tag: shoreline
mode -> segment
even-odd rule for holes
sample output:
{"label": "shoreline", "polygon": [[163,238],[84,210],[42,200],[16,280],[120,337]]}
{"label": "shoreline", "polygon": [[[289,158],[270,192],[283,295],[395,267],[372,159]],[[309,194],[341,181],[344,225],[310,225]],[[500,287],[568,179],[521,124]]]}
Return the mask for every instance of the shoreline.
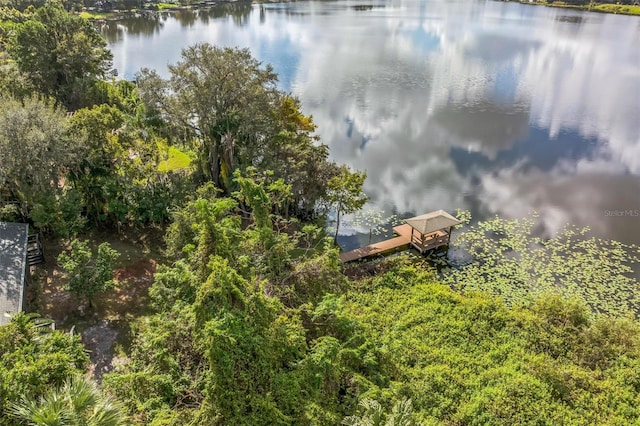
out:
{"label": "shoreline", "polygon": [[[261,1],[241,0],[205,0],[195,4],[165,3],[153,4],[141,9],[115,10],[110,11],[90,10],[85,9],[75,14],[93,22],[118,20],[129,17],[137,17],[147,15],[153,15],[165,12],[172,12],[188,10],[197,10],[204,9],[226,4],[245,4],[262,3]],[[640,5],[625,5],[609,3],[604,3],[585,5],[575,5],[558,2],[552,2],[517,0],[499,0],[497,1],[509,2],[513,1],[523,5],[536,6],[541,6],[590,12],[631,16],[640,16]]]}
{"label": "shoreline", "polygon": [[204,9],[226,4],[252,4],[252,1],[232,0],[206,0],[199,3],[189,5],[177,3],[162,3],[151,5],[147,7],[139,9],[117,10],[106,11],[98,10],[87,10],[86,8],[76,14],[92,22],[111,21],[123,19],[123,18],[155,15],[164,12],[172,12],[188,10],[197,10]]}
{"label": "shoreline", "polygon": [[[602,3],[586,5],[575,5],[558,2],[552,2],[550,3],[538,1],[513,0],[516,2],[520,4],[532,6],[543,6],[555,8],[576,10],[580,11],[591,12],[606,14],[613,14],[631,16],[640,16],[640,5],[626,5],[610,3]],[[501,1],[510,2],[511,0],[499,0]]]}

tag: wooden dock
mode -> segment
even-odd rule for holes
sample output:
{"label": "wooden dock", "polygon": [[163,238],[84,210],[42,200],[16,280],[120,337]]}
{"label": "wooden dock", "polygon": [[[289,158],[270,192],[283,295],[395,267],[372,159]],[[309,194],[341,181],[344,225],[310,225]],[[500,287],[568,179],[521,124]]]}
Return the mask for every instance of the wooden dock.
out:
{"label": "wooden dock", "polygon": [[389,239],[362,247],[348,252],[340,253],[340,261],[344,263],[358,260],[373,256],[386,254],[390,252],[398,250],[406,246],[407,249],[411,240],[411,227],[407,223],[393,228],[394,233],[398,235],[397,237]]}
{"label": "wooden dock", "polygon": [[383,255],[413,247],[421,254],[429,253],[438,248],[448,246],[453,228],[462,222],[442,210],[433,212],[407,219],[405,224],[393,228],[396,237],[340,254],[340,261],[344,263],[368,258],[379,255]]}

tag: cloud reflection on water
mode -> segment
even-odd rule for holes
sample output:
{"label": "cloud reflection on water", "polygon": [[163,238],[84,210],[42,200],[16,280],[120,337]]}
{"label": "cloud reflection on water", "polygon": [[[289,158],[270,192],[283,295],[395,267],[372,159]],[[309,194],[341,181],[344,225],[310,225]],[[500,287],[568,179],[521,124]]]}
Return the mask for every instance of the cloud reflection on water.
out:
{"label": "cloud reflection on water", "polygon": [[[501,214],[516,218],[537,209],[545,228],[552,233],[568,222],[591,227],[599,235],[640,243],[640,218],[604,216],[606,211],[640,209],[640,61],[637,47],[638,27],[630,17],[594,16],[589,24],[534,18],[535,26],[527,19],[517,24],[507,14],[488,24],[455,16],[421,23],[421,29],[430,39],[439,38],[438,48],[426,52],[409,38],[380,35],[365,44],[352,39],[331,50],[331,58],[320,53],[313,54],[313,79],[297,83],[304,101],[322,89],[323,100],[313,112],[325,141],[331,144],[333,157],[368,171],[367,191],[378,208],[409,214],[440,208],[470,207],[470,199],[477,199],[477,215]],[[451,148],[461,148],[477,154],[481,160],[460,171],[452,160]],[[410,75],[414,79],[388,85],[380,77],[391,63],[400,67],[396,76]],[[494,161],[499,153],[515,158],[517,163],[505,167],[505,161]],[[498,81],[501,74],[512,77],[508,96],[499,96],[509,84]],[[344,97],[362,77],[369,83],[358,86],[353,97]],[[412,25],[395,16],[397,29]],[[541,148],[560,157],[545,159]],[[548,19],[553,11],[536,7]],[[547,161],[542,167],[530,166],[541,159]],[[390,48],[387,43],[395,38],[398,48]],[[334,63],[342,64],[336,74]],[[344,122],[351,124],[345,133]],[[507,20],[507,30],[500,24]],[[541,129],[546,140],[540,140]],[[416,84],[417,79],[427,84]]]}
{"label": "cloud reflection on water", "polygon": [[[152,41],[158,49],[168,49],[156,64],[148,56],[141,65],[163,69],[167,62],[176,62],[181,48],[197,41],[250,48],[258,58],[274,64],[284,86],[302,99],[305,112],[313,115],[334,159],[368,171],[367,189],[373,207],[402,214],[422,213],[434,209],[470,208],[479,217],[498,214],[516,217],[537,209],[547,231],[555,231],[567,222],[590,226],[600,235],[640,243],[640,217],[605,217],[605,210],[640,209],[640,48],[640,27],[635,17],[586,13],[500,2],[422,1],[391,1],[370,3],[374,8],[352,8],[357,2],[309,2],[257,5],[234,20],[216,16],[184,26],[168,18]],[[128,40],[115,42],[116,59],[132,63],[135,50],[118,51]]]}

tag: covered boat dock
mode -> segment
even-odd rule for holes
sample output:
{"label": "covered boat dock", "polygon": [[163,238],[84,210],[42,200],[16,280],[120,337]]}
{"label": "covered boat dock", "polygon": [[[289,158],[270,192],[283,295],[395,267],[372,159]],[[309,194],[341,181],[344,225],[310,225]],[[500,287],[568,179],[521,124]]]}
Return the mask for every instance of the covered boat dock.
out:
{"label": "covered boat dock", "polygon": [[413,247],[421,254],[449,245],[453,228],[461,222],[443,210],[440,210],[407,219],[405,219],[405,224],[393,228],[396,237],[372,244],[348,252],[340,253],[340,259],[343,263],[360,260],[376,256],[381,256],[400,251]]}

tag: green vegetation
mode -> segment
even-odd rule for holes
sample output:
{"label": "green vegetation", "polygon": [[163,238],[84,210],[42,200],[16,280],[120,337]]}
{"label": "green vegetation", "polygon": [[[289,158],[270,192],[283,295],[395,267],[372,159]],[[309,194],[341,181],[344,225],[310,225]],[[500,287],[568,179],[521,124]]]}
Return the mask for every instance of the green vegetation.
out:
{"label": "green vegetation", "polygon": [[392,408],[391,413],[387,414],[380,403],[374,400],[368,399],[363,399],[360,403],[359,408],[362,413],[361,415],[348,416],[341,423],[349,426],[368,426],[372,425],[383,426],[413,426],[417,425],[412,408],[412,404],[410,399],[405,399],[397,402]]}
{"label": "green vegetation", "polygon": [[158,165],[158,171],[163,172],[173,171],[182,169],[186,169],[190,167],[192,160],[190,156],[185,152],[175,147],[171,146],[172,147],[168,147],[168,159],[161,161]]}
{"label": "green vegetation", "polygon": [[[117,0],[109,1],[87,0],[79,3],[74,0],[64,0],[63,4],[66,10],[73,12],[86,19],[105,19],[116,18],[124,16],[130,16],[135,13],[149,14],[156,11],[171,10],[180,10],[195,9],[201,7],[211,7],[211,3],[204,0],[185,0],[169,1],[153,0],[149,1],[133,0]],[[233,2],[225,1],[217,4],[218,7],[222,7],[229,12],[239,8],[251,8],[251,1],[243,1]],[[1,0],[8,3],[19,4],[37,3],[45,0]]]}
{"label": "green vegetation", "polygon": [[601,12],[621,14],[632,15],[640,15],[640,6],[638,5],[609,4],[597,4],[588,10],[602,11]]}
{"label": "green vegetation", "polygon": [[232,180],[234,171],[254,167],[261,171],[273,171],[267,178],[272,182],[281,179],[291,187],[291,197],[284,209],[295,216],[312,216],[318,207],[328,199],[326,182],[343,172],[341,168],[328,161],[328,148],[317,143],[318,139],[314,134],[315,126],[310,118],[301,114],[299,101],[276,88],[277,77],[270,66],[263,67],[247,50],[220,48],[206,44],[199,44],[183,50],[181,61],[169,67],[170,79],[163,79],[154,71],[143,69],[138,77],[140,95],[153,119],[166,123],[173,139],[179,144],[197,153],[195,180],[199,183],[210,181],[227,194],[235,190]]}
{"label": "green vegetation", "polygon": [[176,3],[163,2],[159,2],[152,5],[158,8],[158,10],[168,9],[172,9],[180,6],[180,3],[176,2]]}
{"label": "green vegetation", "polygon": [[49,322],[43,321],[34,315],[17,314],[8,325],[0,327],[0,414],[0,425],[7,426],[25,424],[9,414],[11,407],[27,398],[37,399],[63,384],[65,380],[78,374],[83,374],[89,360],[81,343],[79,336],[51,330]]}
{"label": "green vegetation", "polygon": [[[631,15],[640,15],[640,6],[630,0],[627,0],[616,3],[608,3],[605,1],[583,0],[544,1],[538,1],[532,4],[554,7],[584,10],[605,13],[609,13]],[[531,4],[527,1],[521,0],[521,3],[527,4]]]}
{"label": "green vegetation", "polygon": [[[0,151],[6,154],[0,164],[0,180],[3,184],[0,196],[5,205],[12,205],[14,211],[6,210],[5,215],[17,218],[33,212],[32,218],[42,226],[57,229],[59,220],[74,221],[73,205],[66,206],[66,197],[73,197],[70,193],[61,189],[59,183],[66,165],[74,163],[75,146],[68,138],[64,122],[65,118],[64,112],[51,102],[41,101],[34,96],[20,100],[7,96],[0,98],[4,108],[0,112]],[[47,204],[56,204],[60,214],[45,218]]]}
{"label": "green vegetation", "polygon": [[117,15],[115,12],[90,11],[85,10],[78,14],[78,16],[84,19],[91,20],[108,19],[113,17]]}
{"label": "green vegetation", "polygon": [[511,310],[498,299],[484,294],[459,295],[436,281],[434,275],[400,262],[382,275],[362,282],[359,291],[349,292],[337,302],[340,314],[362,327],[364,336],[385,354],[384,374],[388,377],[388,386],[370,389],[362,395],[391,405],[398,395],[411,398],[414,410],[422,424],[631,424],[639,418],[637,402],[639,395],[636,369],[640,358],[639,324],[631,320],[600,317],[592,321],[588,308],[581,304],[545,294],[526,306]]}
{"label": "green vegetation", "polygon": [[28,398],[13,406],[13,415],[25,424],[37,426],[118,426],[126,424],[124,415],[116,402],[110,397],[102,395],[96,384],[83,376],[77,375],[66,380],[62,387],[49,390],[38,400]]}
{"label": "green vegetation", "polygon": [[[150,291],[157,313],[145,321],[134,345],[131,363],[120,372],[105,377],[105,383],[115,394],[124,395],[131,413],[148,423],[159,419],[231,424],[291,424],[311,415],[336,422],[341,416],[337,406],[323,403],[319,382],[309,378],[323,374],[320,359],[306,359],[306,355],[327,349],[323,342],[308,347],[301,311],[297,308],[306,302],[317,299],[327,290],[340,290],[346,282],[340,275],[337,254],[329,243],[311,258],[293,259],[292,252],[304,235],[291,236],[275,230],[284,226],[283,218],[271,215],[272,207],[287,198],[287,187],[270,185],[235,174],[240,190],[237,196],[252,212],[251,226],[243,227],[241,217],[235,212],[239,202],[230,198],[218,198],[214,186],[205,186],[199,190],[197,196],[176,213],[167,235],[168,252],[176,259],[173,265],[161,268]],[[158,344],[168,349],[160,354],[151,349]],[[185,410],[172,409],[177,404],[185,404]],[[316,396],[314,400],[305,399],[304,394]]]}
{"label": "green vegetation", "polygon": [[111,248],[108,242],[103,243],[98,246],[97,253],[94,255],[89,247],[88,241],[74,240],[70,242],[69,252],[63,252],[58,256],[58,260],[67,276],[67,282],[66,289],[75,294],[76,297],[87,299],[89,307],[92,307],[92,302],[96,293],[105,291],[113,288],[115,284],[113,270],[115,261],[119,258],[119,253]]}
{"label": "green vegetation", "polygon": [[[253,200],[251,225],[243,229],[241,218],[234,214],[235,200],[217,197],[213,188],[203,190],[177,214],[167,236],[168,247],[176,261],[160,270],[151,291],[157,313],[147,319],[141,327],[132,352],[132,363],[105,378],[107,389],[124,397],[131,414],[143,423],[280,424],[363,424],[374,419],[380,423],[398,420],[411,424],[629,424],[640,418],[637,402],[640,394],[635,371],[640,361],[640,329],[636,320],[598,315],[581,302],[547,293],[529,297],[512,308],[495,296],[465,290],[465,296],[440,283],[434,269],[401,258],[383,263],[375,276],[357,281],[342,277],[333,249],[299,259],[289,256],[296,240],[273,231],[281,226],[268,226],[268,201],[283,199],[252,179],[243,178],[241,200]],[[586,253],[582,260],[598,263],[600,259]],[[578,239],[568,245],[570,250],[582,247]],[[160,354],[153,352],[153,344],[167,349]],[[270,216],[275,225],[281,218]]]}
{"label": "green vegetation", "polygon": [[68,108],[75,108],[86,104],[87,100],[82,99],[82,89],[95,83],[96,80],[106,76],[111,66],[112,54],[106,47],[106,43],[87,20],[68,14],[59,3],[51,2],[31,13],[27,11],[19,18],[15,18],[9,27],[9,35],[6,49],[21,71],[40,93],[53,97]]}
{"label": "green vegetation", "polygon": [[343,214],[350,214],[359,211],[364,205],[368,199],[362,191],[362,187],[366,178],[366,174],[362,173],[353,174],[346,166],[341,169],[340,173],[329,180],[327,184],[328,188],[328,202],[334,207],[336,214],[336,227],[334,237],[336,244],[339,231],[341,218]]}
{"label": "green vegetation", "polygon": [[633,276],[634,266],[640,263],[640,247],[590,237],[587,229],[567,227],[553,237],[545,239],[533,236],[532,230],[536,223],[534,217],[517,220],[507,220],[497,217],[465,229],[456,239],[456,244],[467,249],[474,260],[463,268],[450,271],[444,281],[460,291],[481,291],[493,293],[511,305],[531,302],[542,294],[556,293],[571,299],[577,299],[591,307],[593,311],[618,316],[637,316],[640,312],[640,295],[637,281]]}
{"label": "green vegetation", "polygon": [[[125,361],[103,377],[100,388],[84,376],[90,361],[78,336],[50,329],[50,321],[21,313],[0,329],[0,425],[38,424],[267,425],[318,425],[633,424],[640,421],[640,336],[638,282],[631,277],[640,258],[638,247],[590,238],[586,230],[568,229],[548,239],[533,237],[533,218],[511,221],[496,218],[467,228],[455,242],[470,254],[469,264],[454,269],[401,257],[344,272],[334,243],[321,226],[333,208],[338,228],[343,214],[357,212],[364,203],[364,174],[329,161],[328,148],[319,141],[312,119],[302,113],[299,100],[277,89],[274,71],[255,60],[248,51],[201,44],[186,49],[166,80],[150,69],[142,71],[136,84],[108,79],[111,57],[103,41],[83,18],[67,14],[72,4],[49,3],[33,9],[14,1],[13,9],[1,8],[0,121],[0,220],[24,221],[65,250],[47,278],[61,280],[72,293],[89,300],[120,297],[119,288],[112,289],[117,252],[101,241],[85,241],[88,235],[135,234],[150,229],[165,233],[164,245],[146,241],[164,252],[147,295],[145,286],[113,303],[140,304],[135,315],[118,315],[133,337],[118,349]],[[357,219],[375,231],[382,215],[366,214]],[[118,270],[119,277],[134,273],[129,267]],[[84,322],[109,320],[92,316]]]}

